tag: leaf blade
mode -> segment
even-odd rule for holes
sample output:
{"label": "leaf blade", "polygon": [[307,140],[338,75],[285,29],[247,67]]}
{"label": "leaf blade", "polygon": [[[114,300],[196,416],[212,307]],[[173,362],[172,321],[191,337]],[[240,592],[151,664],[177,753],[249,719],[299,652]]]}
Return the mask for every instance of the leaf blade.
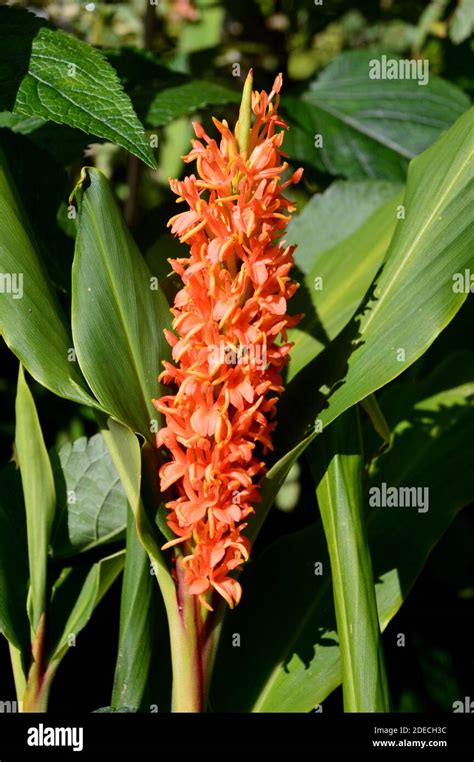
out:
{"label": "leaf blade", "polygon": [[0,214],[2,221],[0,236],[0,267],[3,273],[18,277],[17,289],[3,295],[0,301],[0,331],[7,345],[36,380],[58,395],[88,405],[98,405],[90,394],[85,381],[75,361],[68,361],[73,345],[70,329],[57,299],[48,282],[25,215],[10,176],[5,155],[0,148]]}
{"label": "leaf blade", "polygon": [[22,480],[26,513],[30,580],[32,595],[32,627],[35,632],[46,607],[47,595],[47,564],[50,535],[55,513],[56,501],[54,480],[50,461],[44,442],[40,424],[32,395],[26,383],[22,366],[20,364],[16,402],[16,422],[15,443]]}
{"label": "leaf blade", "polygon": [[[316,524],[279,540],[262,553],[242,579],[244,594],[240,605],[226,620],[214,679],[212,704],[215,711],[230,711],[307,712],[323,701],[341,682],[340,657],[328,567],[329,561],[322,525]],[[473,383],[454,377],[449,363],[448,382],[436,378],[431,386],[424,386],[421,400],[418,387],[400,384],[381,399],[388,420],[396,420],[390,447],[379,459],[363,494],[368,498],[370,488],[384,481],[393,486],[428,486],[431,507],[425,514],[410,508],[404,509],[402,522],[396,508],[370,509],[367,527],[376,585],[378,613],[382,631],[401,607],[436,544],[460,510],[474,498],[474,475],[469,466],[474,456],[474,447],[471,433],[474,420]],[[410,403],[402,416],[394,419],[392,411],[398,412],[399,400],[404,391]],[[241,634],[241,648],[232,648],[232,635],[235,631]],[[323,564],[323,576],[315,576],[315,561]],[[409,446],[409,453],[423,453],[422,457],[404,457]],[[281,616],[281,599],[285,600],[285,617]],[[418,420],[424,421],[423,427],[413,425]],[[400,468],[401,461],[407,465],[402,474]],[[231,679],[232,693],[227,689]]]}
{"label": "leaf blade", "polygon": [[156,169],[156,163],[142,126],[137,117],[128,96],[124,93],[114,70],[99,51],[61,30],[55,30],[20,8],[0,8],[0,19],[7,43],[2,49],[1,60],[3,76],[2,87],[8,99],[0,107],[10,109],[13,101],[13,112],[29,116],[38,116],[59,124],[65,124],[118,144],[127,149],[151,167]]}
{"label": "leaf blade", "polygon": [[[288,387],[282,401],[279,430],[285,434],[279,445],[283,455],[269,470],[263,483],[263,499],[250,530],[251,537],[255,537],[289,469],[323,427],[328,425],[346,410],[395,378],[423,354],[455,315],[467,298],[467,291],[458,293],[453,288],[453,273],[467,269],[473,261],[472,254],[473,229],[469,222],[468,208],[471,185],[469,166],[472,152],[470,134],[474,109],[471,109],[434,145],[413,161],[409,173],[405,199],[406,217],[398,223],[385,260],[384,267],[356,316],[323,353],[301,371]],[[314,390],[309,398],[308,388]],[[439,192],[445,179],[446,186]]]}
{"label": "leaf blade", "polygon": [[340,417],[321,438],[311,445],[308,451],[311,470],[314,478],[319,507],[329,552],[338,637],[340,646],[344,707],[345,712],[390,712],[390,700],[378,617],[371,557],[365,526],[362,489],[363,461],[359,420],[357,408],[353,408]]}
{"label": "leaf blade", "polygon": [[83,179],[77,191],[80,211],[72,276],[72,330],[79,363],[84,374],[99,401],[109,413],[151,441],[153,437],[151,421],[159,419],[151,400],[161,394],[157,378],[161,368],[161,361],[168,351],[162,329],[169,320],[169,308],[160,288],[153,289],[151,275],[122,219],[106,179],[98,170],[90,168],[83,172]]}

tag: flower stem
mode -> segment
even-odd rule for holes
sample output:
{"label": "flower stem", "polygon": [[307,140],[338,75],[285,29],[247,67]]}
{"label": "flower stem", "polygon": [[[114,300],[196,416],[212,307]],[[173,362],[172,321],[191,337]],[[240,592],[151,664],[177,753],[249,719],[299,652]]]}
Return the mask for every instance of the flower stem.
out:
{"label": "flower stem", "polygon": [[190,594],[184,582],[184,573],[179,557],[176,562],[176,571],[177,607],[168,608],[173,673],[172,712],[202,712],[204,707],[203,692],[203,670],[201,640],[200,604],[196,597]]}
{"label": "flower stem", "polygon": [[24,694],[23,707],[23,712],[47,712],[49,696],[52,683],[59,662],[52,662],[46,666],[45,657],[45,633],[46,625],[44,612],[41,616],[37,629],[32,642],[32,654],[33,660],[29,671]]}
{"label": "flower stem", "polygon": [[227,610],[227,603],[222,599],[219,601],[215,602],[215,611],[211,615],[206,623],[203,640],[203,651],[204,697],[205,705],[208,701],[213,672],[215,663],[225,614]]}

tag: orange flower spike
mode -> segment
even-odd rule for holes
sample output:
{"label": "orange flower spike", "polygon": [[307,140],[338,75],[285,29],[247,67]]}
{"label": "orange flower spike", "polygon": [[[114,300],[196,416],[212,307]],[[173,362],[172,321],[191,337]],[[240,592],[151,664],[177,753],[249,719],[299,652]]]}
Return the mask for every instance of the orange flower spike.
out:
{"label": "orange flower spike", "polygon": [[196,138],[184,162],[196,162],[198,177],[192,174],[180,181],[170,180],[171,189],[189,209],[170,218],[171,232],[189,247],[189,256],[169,261],[184,285],[175,297],[173,309],[173,332],[164,331],[172,350],[173,362],[167,362],[159,380],[177,387],[176,392],[153,402],[167,421],[157,438],[157,446],[168,448],[170,459],[160,469],[161,491],[169,490],[175,497],[166,504],[168,524],[176,538],[163,547],[184,543],[184,579],[190,593],[197,596],[205,608],[210,609],[210,596],[215,590],[232,607],[240,601],[242,590],[233,575],[249,557],[250,545],[243,532],[260,496],[260,483],[266,470],[261,456],[271,450],[277,399],[283,389],[282,375],[291,345],[286,340],[286,329],[297,324],[299,317],[287,315],[287,303],[298,286],[289,278],[294,248],[280,240],[295,207],[282,194],[283,189],[301,180],[301,168],[283,182],[281,178],[287,167],[281,147],[286,124],[277,113],[282,79],[278,74],[270,93],[252,91],[252,71],[245,82],[238,122],[233,133],[226,122],[213,121],[220,135],[219,142],[207,135],[200,124],[194,123]]}

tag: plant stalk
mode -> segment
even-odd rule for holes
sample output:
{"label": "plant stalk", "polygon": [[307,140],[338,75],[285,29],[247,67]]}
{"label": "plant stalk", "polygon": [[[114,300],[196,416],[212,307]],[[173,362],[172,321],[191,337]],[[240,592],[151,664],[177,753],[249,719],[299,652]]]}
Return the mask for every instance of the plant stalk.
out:
{"label": "plant stalk", "polygon": [[45,657],[45,635],[46,628],[45,623],[46,621],[44,613],[40,619],[39,625],[32,641],[32,653],[33,661],[29,671],[26,687],[23,700],[23,711],[28,713],[33,712],[43,713],[47,711],[50,691],[52,683],[59,662],[52,662],[46,666]]}
{"label": "plant stalk", "polygon": [[173,674],[172,707],[172,712],[202,712],[204,708],[204,688],[202,646],[201,634],[202,630],[200,603],[196,596],[190,594],[184,582],[184,574],[181,558],[177,558],[176,565],[176,605],[170,605],[168,595],[165,600],[168,616]]}

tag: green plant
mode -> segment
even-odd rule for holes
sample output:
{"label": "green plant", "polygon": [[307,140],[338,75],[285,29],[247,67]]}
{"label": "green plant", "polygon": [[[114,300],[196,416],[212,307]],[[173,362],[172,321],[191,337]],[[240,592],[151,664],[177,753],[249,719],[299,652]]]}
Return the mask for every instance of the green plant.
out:
{"label": "green plant", "polygon": [[[313,194],[289,225],[287,240],[298,245],[294,256],[300,289],[289,309],[305,318],[288,332],[293,345],[278,414],[278,427],[255,516],[248,519],[247,536],[254,543],[291,469],[299,459],[308,463],[314,484],[314,522],[267,545],[242,572],[243,600],[231,613],[222,602],[198,619],[196,603],[180,573],[180,549],[163,550],[173,538],[157,476],[163,458],[154,441],[163,421],[151,402],[165,392],[156,379],[171,352],[164,338],[177,285],[164,260],[185,255],[161,227],[157,244],[143,255],[125,223],[110,182],[97,167],[83,166],[82,149],[90,143],[112,142],[156,170],[157,129],[182,125],[186,143],[188,116],[212,106],[232,110],[241,97],[238,88],[178,73],[150,53],[99,50],[19,9],[3,7],[0,14],[5,43],[1,47],[0,244],[0,334],[20,363],[16,399],[15,462],[2,471],[0,487],[0,632],[8,639],[17,695],[27,711],[46,711],[52,681],[65,654],[123,569],[119,649],[110,706],[148,710],[152,694],[163,696],[163,706],[176,711],[311,711],[342,682],[345,711],[391,711],[381,634],[406,598],[432,550],[460,510],[472,501],[473,354],[454,353],[424,373],[423,363],[472,290],[473,244],[469,214],[473,111],[465,94],[457,87],[433,76],[420,99],[417,81],[386,81],[382,100],[366,74],[372,51],[342,52],[300,96],[288,95],[281,103],[291,125],[285,147],[292,163],[339,177],[321,194]],[[40,387],[68,401],[95,422],[96,434],[47,450],[34,399]],[[240,114],[238,144],[243,155],[248,148],[248,90]],[[376,508],[369,498],[385,488],[413,503],[397,508],[384,497]],[[47,184],[45,199],[34,196],[38,179]],[[404,120],[389,118],[394,99]],[[158,663],[160,688],[150,685]],[[314,136],[324,135],[322,151],[315,147]],[[33,395],[24,371],[36,382]]]}

